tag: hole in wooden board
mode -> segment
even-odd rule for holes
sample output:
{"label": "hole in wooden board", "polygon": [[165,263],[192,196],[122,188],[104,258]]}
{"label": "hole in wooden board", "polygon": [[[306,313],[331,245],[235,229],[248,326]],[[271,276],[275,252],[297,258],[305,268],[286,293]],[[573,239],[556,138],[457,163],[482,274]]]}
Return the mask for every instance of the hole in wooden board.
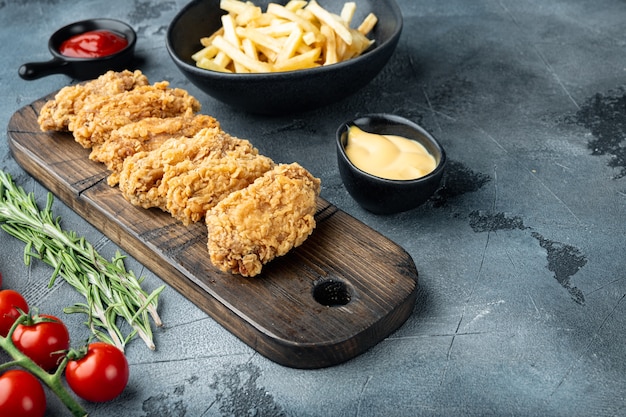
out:
{"label": "hole in wooden board", "polygon": [[321,281],[316,284],[313,289],[313,298],[319,303],[325,306],[336,306],[345,305],[349,303],[351,299],[350,293],[345,283],[334,279],[330,279]]}

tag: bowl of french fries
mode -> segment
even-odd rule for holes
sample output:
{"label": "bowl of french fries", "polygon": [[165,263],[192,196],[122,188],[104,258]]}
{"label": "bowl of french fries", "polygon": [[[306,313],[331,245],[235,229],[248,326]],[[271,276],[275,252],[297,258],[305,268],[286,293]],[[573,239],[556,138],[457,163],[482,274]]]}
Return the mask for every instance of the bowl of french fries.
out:
{"label": "bowl of french fries", "polygon": [[167,49],[175,64],[193,84],[213,98],[232,107],[252,113],[271,115],[282,115],[310,110],[337,102],[359,91],[378,75],[394,53],[402,30],[402,14],[394,0],[336,2],[328,0],[251,0],[193,0],[180,11],[169,26],[166,37]]}

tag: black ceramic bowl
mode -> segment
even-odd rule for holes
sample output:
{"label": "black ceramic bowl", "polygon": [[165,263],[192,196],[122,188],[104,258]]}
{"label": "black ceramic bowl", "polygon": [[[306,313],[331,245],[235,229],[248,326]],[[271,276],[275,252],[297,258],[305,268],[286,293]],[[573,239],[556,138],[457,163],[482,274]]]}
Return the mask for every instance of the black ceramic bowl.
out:
{"label": "black ceramic bowl", "polygon": [[[211,71],[196,67],[191,55],[201,49],[200,39],[210,35],[221,27],[221,15],[226,13],[219,8],[220,0],[193,0],[180,11],[169,26],[166,39],[167,49],[174,62],[187,78],[200,89],[221,102],[251,113],[274,115],[293,113],[316,108],[338,101],[354,93],[366,85],[381,71],[392,55],[397,45],[402,27],[402,14],[394,0],[356,0],[357,7],[354,21],[359,22],[370,12],[374,12],[379,20],[369,37],[375,39],[374,45],[364,54],[356,58],[337,64],[310,69],[278,73],[234,74]],[[325,1],[320,1],[320,5],[337,14],[342,3]],[[269,0],[253,0],[254,4],[266,11]],[[273,0],[278,3],[285,4],[284,0]]]}
{"label": "black ceramic bowl", "polygon": [[[135,31],[126,23],[112,19],[90,19],[73,23],[63,27],[55,32],[49,39],[48,48],[53,57],[50,61],[26,63],[19,68],[19,74],[23,79],[32,80],[54,74],[64,74],[80,80],[93,79],[109,70],[119,71],[128,69],[133,59],[137,36]],[[125,37],[128,43],[125,48],[113,54],[98,58],[72,58],[61,54],[60,49],[62,43],[70,37],[95,30],[107,30]]]}
{"label": "black ceramic bowl", "polygon": [[[439,187],[444,170],[446,159],[445,151],[435,138],[420,126],[409,120],[398,116],[385,114],[374,114],[363,116],[343,124],[338,128],[336,137],[338,164],[340,175],[349,194],[365,209],[376,214],[389,214],[406,211],[417,207],[427,201]],[[414,180],[389,180],[372,175],[361,170],[352,164],[345,152],[349,127],[354,125],[369,133],[395,135],[402,136],[419,142],[435,157],[436,167],[430,174]]]}

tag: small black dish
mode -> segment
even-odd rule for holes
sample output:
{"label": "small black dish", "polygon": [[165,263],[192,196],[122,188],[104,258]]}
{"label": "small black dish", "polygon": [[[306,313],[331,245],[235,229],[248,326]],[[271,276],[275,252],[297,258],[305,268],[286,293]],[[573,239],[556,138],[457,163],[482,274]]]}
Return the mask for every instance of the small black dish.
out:
{"label": "small black dish", "polygon": [[[401,212],[416,208],[428,200],[439,187],[446,162],[446,155],[444,149],[436,139],[422,127],[411,121],[396,115],[384,114],[369,114],[343,124],[337,129],[336,138],[338,165],[340,175],[349,194],[365,209],[376,214],[389,214]],[[377,134],[397,135],[417,141],[423,145],[436,160],[436,168],[432,172],[420,178],[411,180],[393,180],[381,178],[362,171],[352,164],[345,151],[348,135],[348,129],[354,125],[367,132]]]}
{"label": "small black dish", "polygon": [[[90,19],[69,24],[58,30],[49,38],[48,47],[53,57],[50,61],[27,63],[18,68],[20,77],[26,80],[32,80],[55,74],[64,74],[73,78],[81,80],[93,79],[109,70],[119,71],[127,69],[133,59],[137,36],[132,27],[120,21],[111,19]],[[113,54],[97,58],[74,58],[65,56],[60,53],[60,47],[63,42],[73,36],[96,30],[107,30],[125,37],[128,43],[125,48]]]}
{"label": "small black dish", "polygon": [[[370,12],[374,12],[379,19],[370,36],[376,41],[371,49],[359,56],[340,63],[316,68],[274,73],[225,73],[198,68],[191,56],[203,47],[199,39],[210,35],[221,27],[221,16],[227,12],[220,9],[220,0],[192,0],[174,17],[167,31],[166,42],[167,49],[173,61],[182,73],[197,87],[210,96],[235,108],[256,114],[273,115],[284,115],[315,109],[341,100],[353,94],[365,86],[380,73],[395,51],[402,31],[403,21],[400,9],[394,0],[356,0],[357,12],[354,19],[359,22]],[[265,10],[271,1],[284,5],[288,0],[257,0],[253,3]],[[335,3],[334,8],[340,7]]]}

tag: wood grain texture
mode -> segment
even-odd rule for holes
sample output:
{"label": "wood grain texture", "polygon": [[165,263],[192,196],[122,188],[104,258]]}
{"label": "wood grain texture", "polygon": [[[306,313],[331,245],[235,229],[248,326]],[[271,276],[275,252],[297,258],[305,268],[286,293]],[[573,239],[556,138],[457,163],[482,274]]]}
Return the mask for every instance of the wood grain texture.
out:
{"label": "wood grain texture", "polygon": [[[246,278],[221,272],[211,264],[206,247],[207,231],[203,223],[185,227],[166,213],[156,209],[147,210],[133,206],[124,199],[118,189],[106,185],[107,173],[105,166],[87,159],[89,152],[74,141],[70,134],[61,132],[41,132],[36,121],[38,113],[48,96],[18,110],[9,121],[8,132],[9,146],[14,157],[21,166],[65,203],[112,240],[239,338],[264,356],[282,365],[298,368],[318,368],[336,365],[352,358],[379,342],[404,323],[413,310],[417,291],[417,270],[409,254],[393,242],[323,199],[318,200],[316,216],[317,228],[303,245],[265,266],[261,276]],[[333,280],[344,286],[350,297],[348,304],[328,306],[317,301],[313,294],[320,283]]]}

